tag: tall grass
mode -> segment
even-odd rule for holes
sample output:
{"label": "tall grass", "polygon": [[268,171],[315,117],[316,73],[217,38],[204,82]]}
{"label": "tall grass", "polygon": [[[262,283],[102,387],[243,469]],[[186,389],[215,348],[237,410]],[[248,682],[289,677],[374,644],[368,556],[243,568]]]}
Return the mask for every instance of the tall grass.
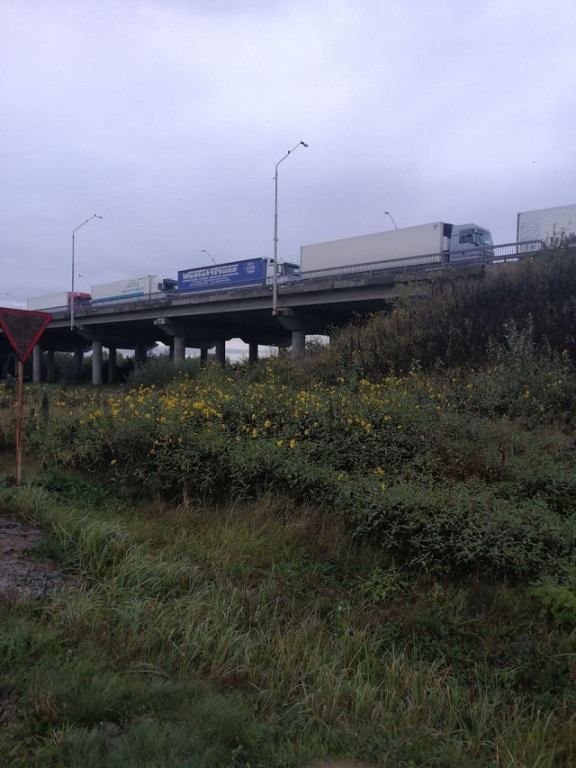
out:
{"label": "tall grass", "polygon": [[[0,501],[41,524],[58,543],[65,568],[82,576],[78,588],[43,605],[16,604],[10,611],[10,630],[3,635],[3,677],[22,700],[27,720],[11,724],[4,743],[24,765],[59,755],[66,764],[78,765],[87,758],[102,766],[148,754],[153,764],[185,765],[194,753],[199,765],[300,765],[313,755],[353,755],[379,765],[409,764],[420,765],[543,765],[543,754],[556,756],[554,765],[568,765],[573,758],[569,698],[559,692],[544,706],[537,707],[522,686],[510,688],[512,657],[505,661],[505,645],[493,650],[499,662],[489,662],[484,645],[497,642],[492,626],[484,623],[495,603],[476,616],[470,615],[467,594],[447,585],[423,584],[385,564],[375,551],[351,547],[343,527],[329,526],[330,533],[316,541],[309,536],[309,510],[287,520],[264,504],[207,510],[131,507],[102,509],[88,505],[77,509],[37,488],[3,489]],[[462,628],[446,632],[441,614],[448,605]],[[27,731],[35,734],[35,749],[19,750],[13,742]],[[519,589],[518,596],[526,612],[531,600]],[[509,628],[522,620],[518,612],[509,619]],[[479,634],[473,651],[469,634]],[[198,708],[211,708],[202,721]],[[186,723],[197,723],[188,736]]]}

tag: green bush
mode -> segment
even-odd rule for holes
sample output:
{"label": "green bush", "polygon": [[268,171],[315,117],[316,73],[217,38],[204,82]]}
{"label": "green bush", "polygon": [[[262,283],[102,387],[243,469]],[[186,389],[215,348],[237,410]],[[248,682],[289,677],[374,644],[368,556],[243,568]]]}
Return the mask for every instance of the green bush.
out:
{"label": "green bush", "polygon": [[554,625],[570,629],[576,629],[576,594],[566,586],[552,583],[546,583],[534,590],[534,594],[541,606],[542,615],[548,618]]}

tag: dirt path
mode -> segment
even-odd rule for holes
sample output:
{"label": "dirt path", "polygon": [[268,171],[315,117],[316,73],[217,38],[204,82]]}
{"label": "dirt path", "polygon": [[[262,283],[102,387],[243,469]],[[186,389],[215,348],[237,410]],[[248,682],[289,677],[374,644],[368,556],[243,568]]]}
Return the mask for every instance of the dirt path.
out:
{"label": "dirt path", "polygon": [[8,517],[0,517],[0,601],[10,602],[22,598],[40,599],[53,592],[63,588],[66,582],[65,578],[55,565],[49,562],[40,562],[35,560],[30,551],[39,545],[43,538],[42,532],[34,527]]}

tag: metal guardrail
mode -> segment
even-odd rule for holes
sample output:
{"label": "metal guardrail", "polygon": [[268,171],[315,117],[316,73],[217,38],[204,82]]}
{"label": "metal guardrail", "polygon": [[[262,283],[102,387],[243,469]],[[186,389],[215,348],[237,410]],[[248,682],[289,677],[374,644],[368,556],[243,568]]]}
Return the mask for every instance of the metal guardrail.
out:
{"label": "metal guardrail", "polygon": [[428,272],[474,264],[484,264],[499,263],[507,261],[516,261],[541,252],[546,246],[541,240],[499,245],[488,249],[468,250],[452,254],[449,261],[444,254],[433,254],[382,261],[376,261],[350,265],[345,267],[336,267],[303,272],[298,282],[330,279],[343,280],[363,275],[370,276],[409,274],[420,272]]}

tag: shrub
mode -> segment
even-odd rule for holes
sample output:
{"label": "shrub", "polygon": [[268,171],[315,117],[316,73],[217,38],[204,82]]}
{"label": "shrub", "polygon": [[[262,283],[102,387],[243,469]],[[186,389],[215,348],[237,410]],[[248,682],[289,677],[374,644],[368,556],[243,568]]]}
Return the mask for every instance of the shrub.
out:
{"label": "shrub", "polygon": [[186,358],[184,361],[176,363],[171,360],[168,354],[152,355],[143,363],[136,366],[128,376],[128,382],[130,386],[137,388],[142,386],[145,387],[153,385],[158,386],[163,386],[170,383],[184,374],[190,378],[194,378],[199,374],[201,367],[199,358]]}
{"label": "shrub", "polygon": [[427,294],[415,299],[411,296],[403,297],[392,303],[389,311],[358,320],[342,330],[334,333],[331,346],[326,353],[350,375],[374,379],[391,373],[406,373],[416,360],[426,370],[431,370],[440,360],[446,367],[486,363],[489,357],[491,345],[506,343],[506,328],[514,324],[520,333],[530,326],[533,342],[538,347],[547,347],[560,355],[565,349],[571,357],[576,356],[576,337],[573,329],[576,316],[576,257],[573,252],[557,243],[544,254],[513,265],[496,265],[477,279],[458,272],[444,274],[426,283]]}
{"label": "shrub", "polygon": [[576,594],[566,586],[552,583],[546,583],[534,590],[534,594],[541,606],[541,611],[542,615],[549,619],[554,625],[570,629],[576,629]]}

